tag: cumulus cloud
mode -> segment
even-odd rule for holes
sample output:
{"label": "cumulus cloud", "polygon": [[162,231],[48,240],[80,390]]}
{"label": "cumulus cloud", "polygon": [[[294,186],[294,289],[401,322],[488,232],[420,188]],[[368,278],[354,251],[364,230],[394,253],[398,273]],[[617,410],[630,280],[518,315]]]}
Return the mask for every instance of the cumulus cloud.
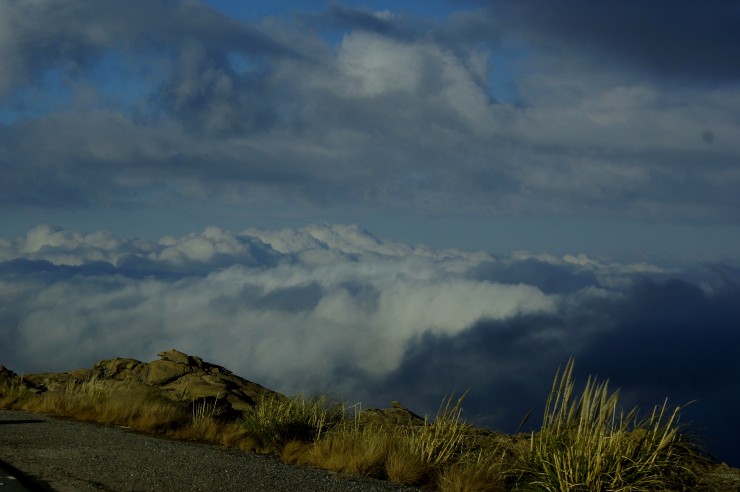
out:
{"label": "cumulus cloud", "polygon": [[466,402],[467,416],[493,428],[512,431],[530,409],[535,423],[556,368],[574,355],[581,380],[589,373],[612,379],[630,405],[650,406],[668,396],[675,405],[697,400],[686,412],[709,440],[712,450],[730,461],[736,436],[732,432],[739,402],[732,389],[739,373],[740,312],[734,302],[740,292],[740,272],[728,266],[621,264],[580,254],[562,256],[521,252],[505,257],[455,250],[440,250],[383,240],[356,226],[319,224],[297,229],[270,230],[250,228],[237,234],[211,226],[202,232],[152,241],[122,237],[104,232],[83,233],[39,225],[24,236],[0,240],[0,354],[3,364],[19,372],[66,370],[109,357],[128,356],[150,361],[159,350],[174,347],[223,365],[245,377],[284,392],[330,392],[371,405],[384,405],[396,398],[420,412],[433,413],[445,393],[473,389]]}
{"label": "cumulus cloud", "polygon": [[[380,14],[336,4],[323,12],[252,21],[232,19],[199,2],[69,2],[62,10],[53,2],[4,2],[0,22],[11,22],[14,29],[1,29],[0,48],[7,69],[0,77],[3,123],[0,127],[0,205],[9,211],[19,207],[66,208],[180,206],[203,199],[223,207],[236,203],[293,208],[404,210],[413,213],[608,215],[656,219],[737,221],[738,141],[729,137],[737,132],[737,75],[729,69],[736,44],[726,24],[734,13],[705,9],[697,17],[685,2],[665,18],[635,4],[601,10],[572,1],[554,11],[535,2],[495,3],[433,23],[390,12]],[[721,81],[716,86],[690,82],[676,90],[665,78],[640,71],[643,64],[663,73],[703,74]],[[501,82],[516,86],[517,103],[496,100],[491,88]],[[695,36],[694,18],[719,37]],[[339,41],[321,36],[326,25],[342,30]],[[499,51],[513,45],[516,59]],[[672,22],[675,29],[649,29]],[[609,61],[595,70],[594,59]]]}
{"label": "cumulus cloud", "polygon": [[[330,376],[322,370],[304,371],[323,357],[328,368],[340,363],[354,365],[370,374],[382,374],[396,367],[407,342],[424,333],[457,333],[483,318],[500,319],[523,313],[553,310],[553,300],[536,288],[468,278],[465,270],[491,257],[455,251],[438,252],[380,240],[355,226],[318,225],[299,230],[270,231],[250,230],[236,235],[211,226],[200,234],[164,238],[156,242],[124,239],[104,232],[85,234],[43,226],[32,229],[26,236],[3,242],[1,255],[10,290],[16,279],[23,278],[22,285],[44,291],[24,309],[13,308],[14,324],[23,336],[14,339],[18,361],[35,359],[23,357],[24,342],[39,350],[37,330],[46,330],[52,318],[61,324],[59,332],[70,338],[66,357],[81,358],[77,346],[85,331],[114,334],[110,348],[122,347],[117,340],[122,327],[141,315],[142,323],[124,330],[138,340],[169,338],[190,350],[211,355],[226,349],[228,361],[237,362],[235,350],[252,355],[236,365],[284,381],[290,380],[286,374],[307,375],[309,381],[295,380],[294,387],[307,382],[314,386]],[[65,350],[54,336],[44,350],[57,346],[60,353]],[[213,339],[207,344],[200,339],[210,332]],[[110,304],[127,308],[109,310]],[[69,302],[84,295],[85,301]],[[162,308],[156,315],[151,309]]]}

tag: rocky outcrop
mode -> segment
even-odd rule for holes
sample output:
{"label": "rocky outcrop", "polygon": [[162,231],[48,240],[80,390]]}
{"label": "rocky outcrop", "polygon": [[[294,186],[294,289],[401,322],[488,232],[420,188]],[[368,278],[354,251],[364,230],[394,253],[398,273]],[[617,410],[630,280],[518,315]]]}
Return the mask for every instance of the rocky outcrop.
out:
{"label": "rocky outcrop", "polygon": [[5,385],[9,385],[13,383],[17,379],[17,375],[11,370],[1,365],[0,366],[0,384]]}
{"label": "rocky outcrop", "polygon": [[371,408],[363,411],[360,415],[361,420],[365,423],[377,424],[389,426],[404,426],[411,425],[413,426],[425,424],[425,419],[406,408],[397,401],[392,401],[391,408],[381,409]]}
{"label": "rocky outcrop", "polygon": [[34,391],[38,393],[38,389],[34,383],[26,378],[18,376],[15,372],[1,365],[0,366],[0,387],[7,388],[5,389],[15,388]]}
{"label": "rocky outcrop", "polygon": [[49,373],[26,376],[25,380],[36,387],[47,390],[52,390],[72,382],[94,381],[113,388],[124,398],[128,397],[135,398],[143,396],[164,397],[175,401],[193,404],[199,402],[212,402],[225,410],[241,411],[251,407],[263,396],[274,395],[283,396],[258,384],[239,377],[223,367],[203,361],[200,357],[188,355],[173,349],[158,354],[161,359],[146,363],[130,358],[117,358],[98,362],[91,368],[62,373]]}

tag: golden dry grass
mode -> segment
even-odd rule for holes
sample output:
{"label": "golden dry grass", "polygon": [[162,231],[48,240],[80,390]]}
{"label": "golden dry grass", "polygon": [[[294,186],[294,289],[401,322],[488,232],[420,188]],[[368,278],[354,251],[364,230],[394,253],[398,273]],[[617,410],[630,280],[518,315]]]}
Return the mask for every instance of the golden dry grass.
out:
{"label": "golden dry grass", "polygon": [[211,418],[191,422],[190,424],[175,429],[172,433],[173,437],[190,440],[203,441],[211,443],[223,443],[223,436],[226,431],[226,425]]}
{"label": "golden dry grass", "polygon": [[456,461],[458,457],[462,455],[466,446],[466,433],[467,427],[461,420],[462,402],[467,392],[452,405],[453,394],[445,398],[434,421],[430,422],[426,419],[423,425],[408,427],[401,434],[410,452],[431,467],[440,467]]}
{"label": "golden dry grass", "polygon": [[508,490],[503,476],[498,474],[494,469],[472,463],[457,463],[443,468],[438,476],[436,481],[437,489],[441,492],[502,492]]}
{"label": "golden dry grass", "polygon": [[386,473],[389,480],[400,484],[411,485],[421,485],[429,483],[432,471],[432,467],[419,456],[409,452],[408,446],[404,446],[402,442],[396,442],[390,446],[387,451],[385,465]]}
{"label": "golden dry grass", "polygon": [[134,399],[122,397],[109,385],[95,379],[81,382],[73,381],[53,391],[48,391],[37,395],[29,392],[23,398],[17,398],[10,404],[3,405],[7,408],[74,418],[81,421],[87,421],[113,425],[120,425],[147,432],[162,433],[187,425],[189,418],[184,409],[169,400],[149,395],[144,395]]}
{"label": "golden dry grass", "polygon": [[625,412],[618,407],[618,392],[609,393],[607,382],[601,383],[589,378],[583,391],[577,398],[574,393],[573,364],[572,358],[561,374],[557,374],[546,406],[542,429],[537,433],[532,433],[529,447],[519,456],[521,468],[520,489],[552,491],[569,490],[607,490],[611,491],[670,490],[687,487],[695,481],[693,466],[702,460],[691,443],[687,442],[679,431],[678,420],[679,408],[669,409],[666,401],[645,418],[639,419],[637,409]]}
{"label": "golden dry grass", "polygon": [[338,472],[377,478],[386,478],[385,465],[389,436],[363,428],[351,429],[347,427],[328,434],[322,439],[314,443],[307,453],[307,462],[314,466]]}
{"label": "golden dry grass", "polygon": [[280,455],[281,459],[284,463],[299,465],[304,465],[311,464],[308,459],[309,453],[312,445],[299,440],[290,440],[283,448]]}
{"label": "golden dry grass", "polygon": [[344,405],[323,397],[315,398],[276,396],[262,399],[238,421],[225,422],[217,418],[215,401],[173,401],[151,393],[125,393],[126,387],[95,380],[73,381],[39,394],[17,382],[0,386],[0,407],[52,414],[108,424],[121,425],[152,433],[165,433],[173,437],[214,443],[248,452],[277,454],[286,463],[319,467],[341,473],[379,478],[445,492],[523,490],[606,490],[623,491],[687,489],[696,481],[692,470],[704,462],[684,438],[678,423],[679,408],[669,409],[666,403],[641,420],[636,411],[624,412],[618,408],[618,393],[609,393],[607,384],[589,379],[581,395],[575,395],[572,359],[563,372],[556,375],[545,409],[542,429],[530,435],[527,442],[504,435],[480,432],[461,420],[463,396],[455,400],[452,395],[443,400],[435,419],[417,423],[398,424],[367,417],[356,407],[352,417]]}
{"label": "golden dry grass", "polygon": [[287,443],[293,440],[297,440],[305,442],[313,442],[322,438],[325,433],[344,419],[345,415],[345,407],[340,403],[331,402],[327,397],[308,398],[301,396],[289,398],[274,395],[270,395],[260,399],[252,409],[246,411],[241,422],[245,433],[253,436],[261,441],[263,446],[273,452],[279,454]]}
{"label": "golden dry grass", "polygon": [[239,448],[239,442],[248,438],[239,422],[230,422],[223,426],[221,431],[220,440],[221,444],[225,447],[234,448]]}

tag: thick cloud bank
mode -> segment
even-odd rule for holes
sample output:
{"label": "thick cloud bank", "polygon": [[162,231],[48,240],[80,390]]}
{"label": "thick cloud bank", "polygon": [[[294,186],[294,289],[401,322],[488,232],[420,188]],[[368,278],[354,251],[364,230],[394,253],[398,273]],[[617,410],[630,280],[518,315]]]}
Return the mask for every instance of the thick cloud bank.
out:
{"label": "thick cloud bank", "polygon": [[611,380],[614,387],[621,387],[626,404],[648,407],[667,397],[676,405],[698,400],[686,409],[686,417],[707,438],[710,449],[725,459],[739,463],[733,449],[740,436],[736,421],[740,406],[740,270],[724,264],[665,268],[658,265],[613,263],[580,255],[558,258],[544,254],[518,253],[503,257],[453,250],[440,251],[381,240],[356,226],[318,225],[275,231],[249,229],[237,234],[214,228],[181,237],[166,237],[156,242],[125,238],[102,232],[84,234],[39,225],[22,237],[0,240],[0,362],[20,373],[65,370],[122,355],[151,361],[158,351],[174,347],[223,365],[245,377],[284,392],[330,392],[367,404],[383,405],[396,398],[420,412],[433,413],[445,393],[472,388],[466,407],[470,419],[510,432],[530,409],[538,416],[555,370],[574,354],[581,379],[589,372]]}

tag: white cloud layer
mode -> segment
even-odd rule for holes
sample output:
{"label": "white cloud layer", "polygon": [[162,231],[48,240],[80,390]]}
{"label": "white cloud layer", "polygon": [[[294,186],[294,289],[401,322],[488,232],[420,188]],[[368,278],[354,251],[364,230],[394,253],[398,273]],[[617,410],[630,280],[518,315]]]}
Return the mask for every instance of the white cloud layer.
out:
{"label": "white cloud layer", "polygon": [[23,237],[0,244],[0,259],[17,265],[19,260],[32,260],[33,275],[3,279],[3,292],[23,300],[5,313],[15,319],[14,357],[24,370],[60,369],[106,354],[149,356],[165,344],[217,359],[234,369],[283,387],[320,386],[338,366],[350,365],[377,377],[397,368],[408,342],[426,333],[455,335],[483,319],[504,319],[523,314],[553,311],[554,299],[533,286],[504,284],[465,277],[466,271],[492,258],[486,254],[431,250],[381,241],[355,226],[318,226],[297,230],[269,231],[252,229],[236,235],[211,226],[202,233],[177,238],[168,236],[157,242],[124,239],[104,232],[82,234],[39,225]]}
{"label": "white cloud layer", "polygon": [[[487,415],[495,426],[513,425],[546,391],[546,378],[572,354],[585,363],[585,370],[614,376],[637,403],[668,395],[682,402],[703,398],[715,419],[730,419],[725,385],[740,372],[738,364],[740,271],[726,265],[669,269],[645,263],[625,265],[580,254],[563,256],[518,252],[504,259],[485,253],[435,249],[382,240],[356,226],[319,224],[299,229],[269,230],[251,228],[236,234],[212,226],[201,232],[153,241],[125,238],[105,232],[80,233],[39,225],[24,236],[0,240],[0,363],[18,372],[56,371],[88,366],[99,359],[122,356],[151,360],[158,351],[173,348],[198,355],[282,392],[330,392],[376,404],[399,397],[421,411],[431,411],[447,391],[473,386],[479,394],[472,404],[476,415]],[[695,363],[673,367],[668,378],[665,369],[690,358]],[[500,404],[502,394],[512,401]],[[712,385],[702,382],[712,374]]]}

